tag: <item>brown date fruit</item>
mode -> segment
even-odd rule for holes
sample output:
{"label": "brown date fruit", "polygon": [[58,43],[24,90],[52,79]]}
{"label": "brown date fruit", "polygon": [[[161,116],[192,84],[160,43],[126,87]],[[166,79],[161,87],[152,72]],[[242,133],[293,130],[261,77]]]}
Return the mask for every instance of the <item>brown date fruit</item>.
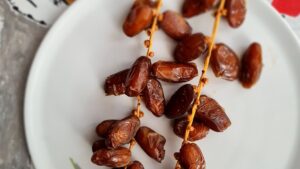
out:
{"label": "brown date fruit", "polygon": [[[203,138],[208,134],[209,130],[209,128],[203,124],[203,123],[196,119],[195,118],[192,125],[192,129],[189,134],[189,141],[195,141],[199,140]],[[176,119],[173,125],[173,130],[176,135],[182,138],[184,138],[185,133],[188,122],[187,117],[181,117],[183,118]]]}
{"label": "brown date fruit", "polygon": [[189,84],[186,84],[179,88],[172,96],[168,103],[167,102],[165,113],[166,117],[171,119],[178,118],[184,115],[191,107],[195,99],[195,94],[193,86]]}
{"label": "brown date fruit", "polygon": [[184,169],[205,169],[206,167],[206,165],[205,160],[201,151],[197,144],[193,143],[185,143],[181,148],[179,153],[175,153],[175,157],[179,162],[180,166]]}
{"label": "brown date fruit", "polygon": [[167,82],[171,82],[175,83],[184,82],[188,81],[192,79],[198,75],[198,71],[196,65],[193,63],[180,63],[165,61],[159,61],[155,63],[154,63],[152,67],[152,72],[155,77],[162,80]]}
{"label": "brown date fruit", "polygon": [[106,142],[106,146],[109,148],[116,148],[124,144],[125,144],[129,143],[132,138],[134,138],[135,135],[140,126],[140,122],[139,118],[133,115],[130,116],[125,118],[121,120],[114,123],[111,127],[107,134]]}
{"label": "brown date fruit", "polygon": [[224,110],[215,100],[205,95],[201,95],[200,98],[200,104],[197,109],[196,111],[195,118],[198,119],[211,129],[217,132],[221,132],[228,128],[231,124],[231,122]]}
{"label": "brown date fruit", "polygon": [[139,3],[138,3],[134,5],[133,5],[123,25],[123,30],[126,35],[130,37],[132,37],[136,35],[145,29],[149,27],[152,21],[153,16],[153,12],[151,6]]}
{"label": "brown date fruit", "polygon": [[144,166],[138,161],[133,161],[133,163],[132,163],[129,165],[128,165],[127,169],[144,169]]}
{"label": "brown date fruit", "polygon": [[[144,166],[138,161],[133,161],[132,163],[127,166],[127,169],[144,169]],[[124,169],[125,167],[121,167],[123,168],[114,168],[117,169]]]}
{"label": "brown date fruit", "polygon": [[92,162],[97,165],[111,167],[115,167],[115,168],[127,166],[130,163],[131,159],[131,153],[129,149],[128,148],[121,147],[114,149],[109,149],[105,148],[95,151],[91,159]]}
{"label": "brown date fruit", "polygon": [[192,30],[191,26],[188,23],[179,13],[169,10],[165,12],[164,11],[162,21],[160,22],[160,26],[168,36],[169,36],[175,40],[179,40],[188,35],[191,34]]}
{"label": "brown date fruit", "polygon": [[240,77],[240,81],[245,88],[250,88],[259,80],[263,65],[262,60],[262,52],[261,45],[258,43],[252,43],[248,48],[244,55],[243,56],[242,61],[242,65]]}
{"label": "brown date fruit", "polygon": [[194,60],[199,57],[204,57],[207,55],[208,49],[208,45],[206,41],[206,37],[201,33],[194,33],[196,34],[189,35],[184,37],[177,45],[174,52],[174,56],[175,60],[179,62],[184,63]]}
{"label": "brown date fruit", "polygon": [[231,27],[236,28],[238,27],[244,22],[247,10],[246,7],[246,0],[226,0],[225,7],[225,8],[227,11],[227,16],[226,14],[227,20],[228,22]]}
{"label": "brown date fruit", "polygon": [[125,83],[126,89],[125,93],[126,95],[131,97],[135,97],[141,94],[141,93],[144,89],[145,88],[149,77],[151,65],[151,60],[148,58],[144,56],[141,56],[135,61],[130,70],[127,76],[126,82]]}
{"label": "brown date fruit", "polygon": [[143,99],[146,105],[146,106],[154,115],[159,117],[163,115],[165,108],[165,99],[163,89],[159,81],[154,78],[150,78],[148,81],[146,86],[143,92]]}
{"label": "brown date fruit", "polygon": [[92,151],[95,152],[98,150],[103,149],[101,148],[106,148],[105,141],[106,140],[98,140],[94,142],[92,146]]}
{"label": "brown date fruit", "polygon": [[96,132],[99,137],[106,138],[108,132],[112,125],[116,122],[118,121],[116,120],[106,120],[97,125],[96,130]]}
{"label": "brown date fruit", "polygon": [[233,50],[231,49],[226,45],[222,43],[218,43],[220,44],[216,44],[215,47],[212,52],[210,65],[216,77],[220,77],[226,80],[232,81],[238,79],[239,77],[240,67],[240,63],[239,59]]}
{"label": "brown date fruit", "polygon": [[182,9],[182,13],[184,17],[192,17],[194,16],[205,12],[214,6],[215,0],[185,0]]}
{"label": "brown date fruit", "polygon": [[127,70],[124,70],[109,76],[108,78],[107,76],[105,83],[105,87],[104,85],[106,95],[120,95],[125,93],[125,83],[129,69],[125,69]]}
{"label": "brown date fruit", "polygon": [[147,127],[143,126],[144,127],[140,127],[135,137],[135,138],[137,142],[144,151],[152,158],[159,162],[160,162],[164,159],[165,153],[164,146],[166,142],[166,140],[164,137],[153,130]]}

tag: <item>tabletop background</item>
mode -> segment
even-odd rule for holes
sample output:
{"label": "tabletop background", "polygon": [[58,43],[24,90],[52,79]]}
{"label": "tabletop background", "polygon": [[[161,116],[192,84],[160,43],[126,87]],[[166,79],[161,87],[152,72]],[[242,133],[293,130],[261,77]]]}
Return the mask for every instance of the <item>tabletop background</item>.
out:
{"label": "tabletop background", "polygon": [[[52,23],[47,23],[49,26],[41,26],[41,24],[37,24],[30,21],[24,15],[13,12],[11,4],[8,3],[13,1],[11,0],[1,0],[0,3],[0,169],[34,169],[30,159],[26,145],[23,124],[23,111],[24,91],[28,73],[35,53],[41,41]],[[300,39],[300,17],[292,17],[287,14],[283,14],[283,17],[288,21],[292,28]],[[288,0],[292,1],[300,3],[300,0]],[[284,9],[277,9],[281,12],[285,13]],[[273,4],[277,1],[280,2],[280,0],[273,0]],[[280,3],[278,7],[282,7]],[[271,2],[272,0],[265,0]],[[56,20],[52,18],[49,20]]]}

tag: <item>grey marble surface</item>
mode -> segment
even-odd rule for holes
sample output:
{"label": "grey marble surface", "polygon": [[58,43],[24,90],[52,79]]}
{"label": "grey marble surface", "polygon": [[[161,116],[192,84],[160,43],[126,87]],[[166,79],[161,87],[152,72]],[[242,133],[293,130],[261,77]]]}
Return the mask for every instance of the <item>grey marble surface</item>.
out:
{"label": "grey marble surface", "polygon": [[9,8],[5,1],[1,0],[0,3],[0,23],[3,22],[3,28],[0,33],[0,110],[0,169],[34,169],[30,159],[26,145],[23,123],[23,99],[25,86],[29,69],[35,53],[42,39],[47,31],[47,29],[34,24],[13,13]]}

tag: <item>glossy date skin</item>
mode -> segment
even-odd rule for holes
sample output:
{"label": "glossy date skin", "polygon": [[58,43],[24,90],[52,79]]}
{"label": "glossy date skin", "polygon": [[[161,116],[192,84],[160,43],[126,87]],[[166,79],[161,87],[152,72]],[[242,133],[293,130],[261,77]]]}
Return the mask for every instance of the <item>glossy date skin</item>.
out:
{"label": "glossy date skin", "polygon": [[143,101],[145,102],[146,106],[155,116],[159,117],[163,115],[165,108],[165,99],[163,89],[159,81],[154,78],[149,78],[149,79],[145,88],[143,92]]}
{"label": "glossy date skin", "polygon": [[194,101],[196,96],[194,90],[193,86],[189,84],[186,84],[181,87],[174,93],[169,101],[166,106],[166,109],[165,113],[166,117],[171,119],[178,118],[184,115],[191,107]]}
{"label": "glossy date skin", "polygon": [[244,55],[243,54],[242,63],[242,68],[240,77],[240,81],[245,88],[250,88],[259,80],[262,70],[263,65],[262,60],[262,52],[261,45],[258,43],[252,43],[248,48]]}
{"label": "glossy date skin", "polygon": [[179,162],[179,163],[183,169],[205,169],[206,163],[205,165],[205,160],[201,151],[199,147],[194,143],[185,143],[181,148],[179,153],[175,153],[175,157]]}
{"label": "glossy date skin", "polygon": [[100,149],[95,152],[94,153],[91,159],[91,161],[95,164],[100,166],[104,166],[116,168],[127,166],[130,163],[131,159],[131,153],[129,149],[127,148],[121,147],[119,147],[115,149],[110,149],[104,148]]}
{"label": "glossy date skin", "polygon": [[212,8],[215,2],[215,0],[185,0],[182,9],[182,13],[184,17],[192,17],[199,14],[203,13]]}
{"label": "glossy date skin", "polygon": [[142,56],[135,61],[130,70],[127,76],[126,82],[125,85],[126,89],[125,94],[130,97],[135,97],[141,94],[145,87],[149,78],[150,71],[151,67],[151,61],[148,57]]}
{"label": "glossy date skin", "polygon": [[215,47],[212,52],[210,65],[216,77],[220,77],[226,80],[232,81],[238,79],[239,77],[240,67],[240,63],[239,59],[233,50],[231,49],[226,45],[222,43],[218,43],[220,44],[216,44]]}
{"label": "glossy date skin", "polygon": [[143,126],[144,127],[140,127],[135,137],[135,138],[137,142],[144,151],[152,158],[159,162],[160,162],[164,159],[165,153],[164,146],[166,142],[166,140],[164,137],[153,130],[147,127]]}
{"label": "glossy date skin", "polygon": [[[209,128],[203,124],[203,123],[196,119],[194,119],[192,126],[192,130],[190,131],[188,140],[191,141],[195,141],[199,140],[203,138],[208,134],[209,130]],[[181,117],[183,118],[176,119],[173,125],[173,130],[176,135],[182,138],[184,138],[185,133],[188,122],[187,117]]]}
{"label": "glossy date skin", "polygon": [[194,33],[196,34],[189,35],[184,37],[177,45],[174,52],[174,56],[175,60],[182,63],[186,63],[196,59],[199,57],[204,57],[207,55],[208,49],[208,45],[206,41],[206,37],[201,33]]}
{"label": "glossy date skin", "polygon": [[138,2],[140,3],[135,3],[132,8],[131,8],[129,13],[123,24],[123,30],[126,35],[130,37],[132,37],[138,34],[150,26],[153,18],[153,12],[151,6],[148,5],[142,2]]}
{"label": "glossy date skin", "polygon": [[196,111],[195,118],[200,120],[208,127],[213,130],[217,132],[222,132],[228,128],[231,124],[231,122],[224,110],[215,100],[205,95],[201,95],[200,98],[200,104],[198,107]]}
{"label": "glossy date skin", "polygon": [[167,82],[171,82],[175,83],[184,82],[188,81],[192,79],[198,75],[198,71],[196,65],[192,63],[180,63],[165,61],[159,61],[155,63],[154,63],[152,67],[152,72],[155,77],[159,79]]}
{"label": "glossy date skin", "polygon": [[96,130],[96,132],[99,137],[106,138],[107,136],[107,134],[112,125],[116,122],[118,121],[116,120],[106,120],[97,125]]}
{"label": "glossy date skin", "polygon": [[228,22],[231,27],[236,28],[240,26],[241,26],[245,19],[247,10],[246,7],[246,0],[226,0],[225,7],[225,8],[227,11],[227,16],[226,14],[227,20]]}
{"label": "glossy date skin", "polygon": [[105,82],[105,87],[104,85],[106,95],[120,95],[125,93],[125,83],[127,75],[129,71],[129,69],[128,69],[121,71],[112,75],[108,76]]}
{"label": "glossy date skin", "polygon": [[[144,169],[144,166],[142,165],[143,164],[138,161],[133,161],[132,163],[127,166],[127,169]],[[121,167],[123,168],[114,168],[117,169],[124,169],[125,167]]]}
{"label": "glossy date skin", "polygon": [[126,168],[128,169],[144,169],[144,167],[139,161],[135,161]]}
{"label": "glossy date skin", "polygon": [[106,141],[106,146],[109,148],[116,148],[121,146],[121,145],[129,143],[132,138],[134,138],[135,135],[140,126],[140,122],[139,118],[134,115],[129,116],[121,120],[114,123],[111,127],[107,134]]}
{"label": "glossy date skin", "polygon": [[165,12],[164,11],[162,22],[161,20],[159,24],[166,34],[175,40],[179,40],[188,35],[191,34],[192,30],[191,26],[188,23],[180,14],[174,11],[169,10]]}

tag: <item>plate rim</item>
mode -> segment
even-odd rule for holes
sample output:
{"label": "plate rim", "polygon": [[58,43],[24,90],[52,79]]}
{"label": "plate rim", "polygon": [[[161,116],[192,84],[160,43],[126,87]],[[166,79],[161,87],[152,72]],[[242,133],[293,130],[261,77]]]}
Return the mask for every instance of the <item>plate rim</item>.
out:
{"label": "plate rim", "polygon": [[[33,150],[32,140],[34,139],[30,135],[30,125],[29,127],[30,117],[29,108],[31,103],[30,99],[34,84],[35,80],[36,74],[37,76],[39,65],[43,63],[41,62],[45,56],[43,56],[44,49],[50,41],[51,42],[53,37],[55,37],[56,32],[62,28],[64,24],[64,21],[68,18],[75,12],[72,12],[77,10],[81,4],[89,3],[89,1],[75,1],[72,5],[65,10],[55,22],[46,34],[43,39],[38,48],[36,52],[29,71],[27,78],[25,89],[24,99],[23,106],[23,124],[25,135],[25,140],[28,151],[34,168],[41,169],[37,167],[42,167],[37,160],[36,155],[32,155],[38,153]],[[268,9],[268,14],[275,16],[280,23],[287,29],[294,42],[292,42],[300,48],[300,39],[292,29],[285,19],[284,20],[278,12],[272,7],[270,3],[265,0],[256,0],[255,3],[259,2],[264,5],[264,8]]]}

